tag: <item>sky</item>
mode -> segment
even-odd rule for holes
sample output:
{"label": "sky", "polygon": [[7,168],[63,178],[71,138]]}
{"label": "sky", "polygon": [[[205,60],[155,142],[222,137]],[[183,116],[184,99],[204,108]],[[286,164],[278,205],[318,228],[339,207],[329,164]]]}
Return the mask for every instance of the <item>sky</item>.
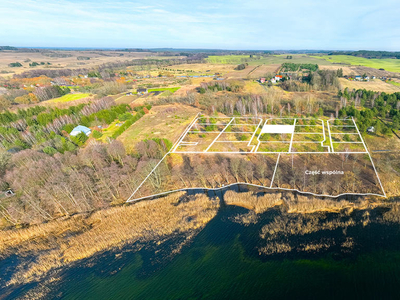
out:
{"label": "sky", "polygon": [[400,51],[400,0],[302,0],[229,0],[168,0],[156,1],[152,0],[140,1],[118,0],[113,1],[93,0],[0,0],[0,45],[23,47],[83,47],[106,48],[184,48],[256,50],[377,50]]}

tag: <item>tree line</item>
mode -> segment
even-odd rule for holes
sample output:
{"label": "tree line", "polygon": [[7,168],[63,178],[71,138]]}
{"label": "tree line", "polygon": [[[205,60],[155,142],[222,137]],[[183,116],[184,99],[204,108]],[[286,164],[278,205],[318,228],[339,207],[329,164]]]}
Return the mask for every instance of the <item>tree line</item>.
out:
{"label": "tree line", "polygon": [[340,106],[336,108],[337,117],[341,117],[351,116],[356,118],[360,131],[365,132],[371,126],[375,126],[375,133],[391,135],[393,130],[400,130],[400,92],[389,94],[382,92],[369,91],[364,89],[350,90],[347,88],[342,91],[340,89],[337,96],[341,99]]}
{"label": "tree line", "polygon": [[358,50],[360,51],[337,51],[329,53],[329,55],[346,55],[359,57],[380,59],[389,58],[391,58],[400,59],[400,52],[379,51],[378,51]]}

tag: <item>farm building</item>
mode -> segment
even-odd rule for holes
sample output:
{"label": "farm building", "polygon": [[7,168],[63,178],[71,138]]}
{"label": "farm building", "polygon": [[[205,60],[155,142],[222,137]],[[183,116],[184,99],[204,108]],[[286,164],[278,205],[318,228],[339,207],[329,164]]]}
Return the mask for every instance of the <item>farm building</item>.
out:
{"label": "farm building", "polygon": [[71,132],[70,135],[72,136],[76,136],[81,133],[83,133],[87,135],[88,137],[91,132],[91,129],[87,127],[80,125],[76,126]]}
{"label": "farm building", "polygon": [[271,83],[275,84],[276,83],[276,79],[275,78],[271,78],[270,82],[271,80]]}
{"label": "farm building", "polygon": [[266,82],[266,78],[261,78],[260,81],[260,83],[265,83]]}
{"label": "farm building", "polygon": [[367,132],[372,133],[376,132],[375,131],[375,128],[372,126],[370,126],[367,130]]}
{"label": "farm building", "polygon": [[283,77],[282,75],[276,75],[275,78],[276,81],[280,81]]}

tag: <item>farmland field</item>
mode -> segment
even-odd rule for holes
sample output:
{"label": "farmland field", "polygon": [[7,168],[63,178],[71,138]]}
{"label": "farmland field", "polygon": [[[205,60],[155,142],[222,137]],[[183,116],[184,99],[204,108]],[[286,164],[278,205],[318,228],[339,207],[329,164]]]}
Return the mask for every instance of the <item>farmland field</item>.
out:
{"label": "farmland field", "polygon": [[48,100],[46,103],[61,103],[73,101],[77,100],[91,96],[91,94],[87,93],[77,93],[75,94],[68,94],[61,97]]}
{"label": "farmland field", "polygon": [[180,89],[180,87],[169,87],[165,88],[152,88],[148,89],[149,94],[151,92],[156,92],[161,91],[161,92],[165,91],[169,91],[173,93]]}
{"label": "farmland field", "polygon": [[340,63],[352,65],[358,65],[378,69],[382,68],[387,71],[394,72],[400,72],[400,60],[394,59],[370,59],[345,55],[332,55],[330,56],[326,55],[321,56],[313,56],[314,58],[323,59],[330,62],[335,63]]}
{"label": "farmland field", "polygon": [[250,58],[250,55],[238,55],[216,56],[209,56],[206,61],[213,64],[236,64],[247,63],[250,65],[259,65],[263,64],[266,65],[281,64],[286,62],[295,63],[311,63],[321,65],[329,65],[333,63],[324,59],[318,57],[310,56],[303,54],[295,54],[291,55],[293,59],[287,59],[287,54],[283,55],[276,55],[266,56],[260,59]]}
{"label": "farmland field", "polygon": [[398,85],[387,83],[379,79],[372,80],[368,82],[355,81],[351,81],[344,78],[339,78],[340,83],[343,89],[347,87],[351,90],[354,89],[362,89],[371,90],[379,92],[391,93],[400,92],[400,84]]}

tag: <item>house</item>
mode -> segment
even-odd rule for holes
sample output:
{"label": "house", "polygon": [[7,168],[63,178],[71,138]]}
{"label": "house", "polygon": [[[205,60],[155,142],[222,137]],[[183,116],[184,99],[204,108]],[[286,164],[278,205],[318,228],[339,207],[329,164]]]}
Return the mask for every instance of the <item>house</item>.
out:
{"label": "house", "polygon": [[371,126],[367,128],[367,132],[372,133],[376,132],[375,131],[375,128],[372,126]]}
{"label": "house", "polygon": [[87,127],[80,125],[76,126],[71,132],[70,135],[72,136],[76,136],[81,133],[83,133],[87,135],[88,136],[90,135],[91,131],[91,129]]}
{"label": "house", "polygon": [[275,78],[276,81],[280,81],[283,77],[282,75],[276,75]]}
{"label": "house", "polygon": [[260,83],[265,83],[266,82],[266,78],[260,78]]}
{"label": "house", "polygon": [[14,196],[16,194],[10,189],[6,191],[5,190],[5,194],[4,192],[5,196],[10,197],[10,196]]}
{"label": "house", "polygon": [[276,83],[276,79],[274,78],[273,78],[269,81],[271,81],[271,83],[275,84]]}
{"label": "house", "polygon": [[358,75],[356,77],[355,75],[355,80],[361,81],[362,79],[362,77]]}
{"label": "house", "polygon": [[137,93],[140,94],[144,94],[148,93],[148,92],[147,88],[137,88]]}
{"label": "house", "polygon": [[133,95],[132,92],[128,92],[127,94],[126,92],[126,96],[132,96]]}

